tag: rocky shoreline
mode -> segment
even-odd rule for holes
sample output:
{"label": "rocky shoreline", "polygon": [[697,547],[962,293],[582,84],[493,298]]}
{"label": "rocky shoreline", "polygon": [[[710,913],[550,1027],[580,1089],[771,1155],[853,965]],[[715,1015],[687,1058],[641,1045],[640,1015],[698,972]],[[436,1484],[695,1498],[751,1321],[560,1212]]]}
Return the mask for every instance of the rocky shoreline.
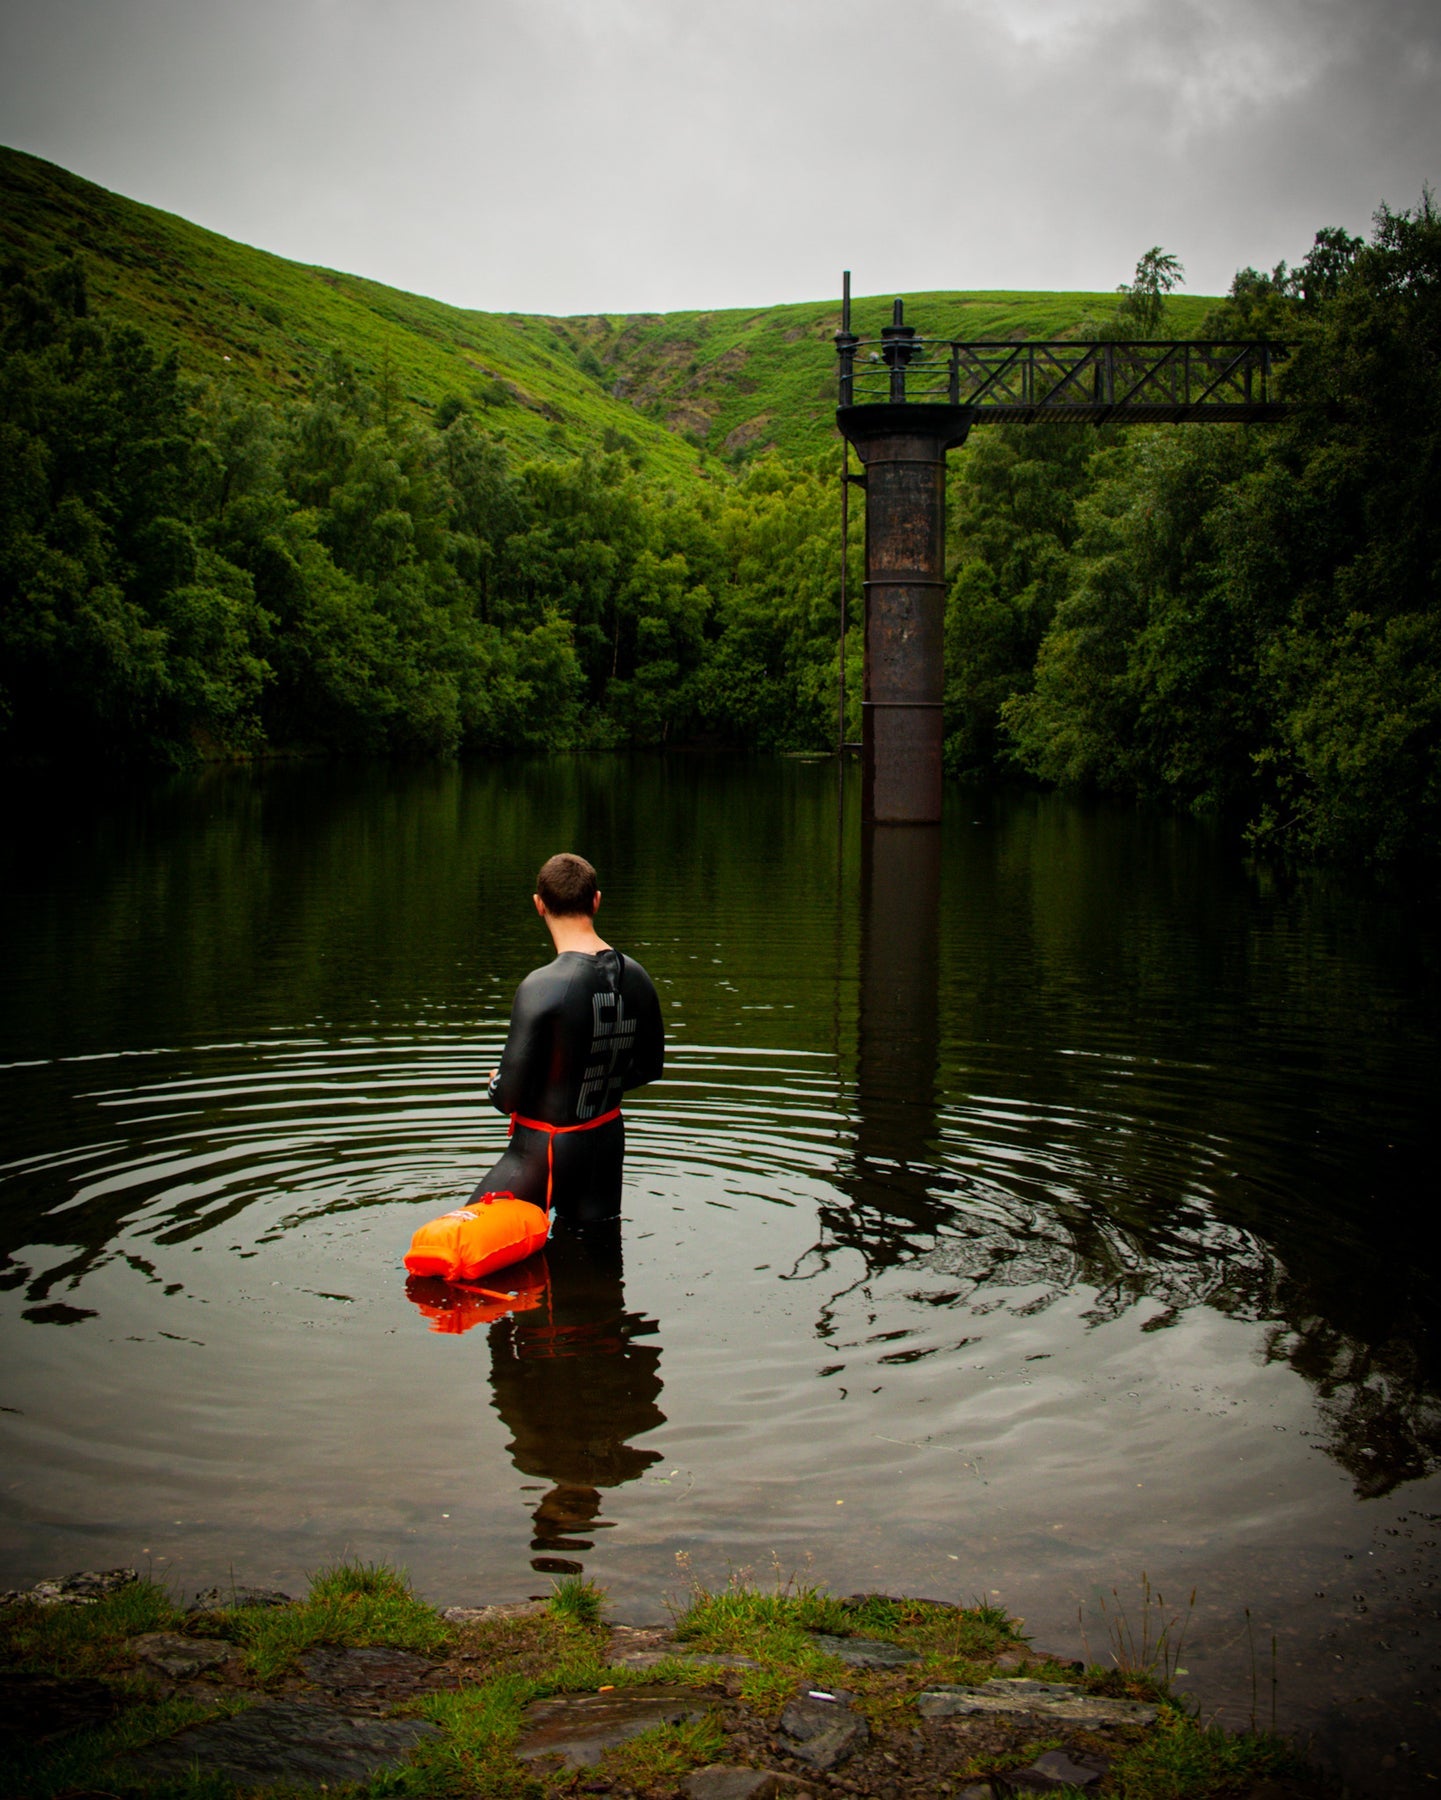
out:
{"label": "rocky shoreline", "polygon": [[[1118,1678],[1033,1649],[1001,1614],[870,1595],[824,1604],[855,1630],[795,1632],[782,1600],[755,1604],[754,1644],[721,1648],[716,1625],[607,1622],[582,1583],[547,1599],[477,1607],[425,1608],[392,1576],[392,1591],[434,1621],[430,1651],[379,1642],[326,1641],[323,1619],[272,1674],[256,1674],[257,1620],[306,1622],[307,1600],[248,1586],[205,1590],[161,1628],[116,1638],[103,1673],[16,1666],[21,1623],[41,1633],[55,1609],[117,1607],[143,1590],[135,1570],[88,1571],[2,1596],[7,1652],[0,1676],[0,1744],[37,1753],[81,1733],[113,1733],[145,1703],[193,1715],[178,1728],[109,1758],[103,1788],[5,1788],[88,1800],[93,1793],[168,1791],[195,1770],[237,1789],[319,1789],[405,1774],[444,1751],[451,1705],[522,1677],[541,1690],[521,1705],[488,1776],[466,1788],[401,1785],[397,1793],[612,1794],[619,1800],[805,1800],[947,1796],[949,1800],[997,1800],[1013,1794],[1231,1794],[1253,1800],[1312,1800],[1324,1791],[1276,1750],[1238,1783],[1148,1789],[1135,1783],[1147,1751],[1182,1729],[1183,1716],[1156,1681]],[[898,1621],[894,1633],[872,1635],[859,1627],[873,1619]],[[332,1637],[357,1634],[342,1605]]]}

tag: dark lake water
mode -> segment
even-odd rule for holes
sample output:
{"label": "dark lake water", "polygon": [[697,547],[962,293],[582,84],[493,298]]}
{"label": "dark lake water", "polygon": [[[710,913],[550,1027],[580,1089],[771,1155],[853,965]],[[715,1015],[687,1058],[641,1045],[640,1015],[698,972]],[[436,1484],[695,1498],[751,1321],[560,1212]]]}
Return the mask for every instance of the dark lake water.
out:
{"label": "dark lake water", "polygon": [[[13,784],[1,910],[1,1583],[133,1562],[185,1592],[229,1578],[299,1590],[307,1571],[340,1555],[398,1561],[441,1603],[521,1597],[580,1567],[632,1618],[658,1616],[691,1571],[714,1583],[736,1570],[947,1598],[998,1595],[1048,1647],[1105,1658],[1104,1596],[1138,1616],[1143,1572],[1174,1606],[1197,1589],[1184,1667],[1207,1712],[1269,1718],[1273,1636],[1279,1718],[1377,1793],[1407,1793],[1437,1761],[1441,1503],[1435,1140],[1441,1079],[1436,928],[1416,903],[1330,880],[1281,881],[1197,825],[1027,796],[948,795],[944,826],[863,833],[830,763],[585,758],[477,769],[220,771],[109,800]],[[668,1076],[631,1103],[624,1226],[614,1254],[557,1243],[525,1281],[533,1306],[497,1321],[407,1289],[400,1258],[415,1224],[457,1202],[499,1151],[505,1122],[479,1101],[519,978],[550,951],[527,900],[539,861],[576,847],[601,869],[603,932],[650,967],[668,1015]]]}

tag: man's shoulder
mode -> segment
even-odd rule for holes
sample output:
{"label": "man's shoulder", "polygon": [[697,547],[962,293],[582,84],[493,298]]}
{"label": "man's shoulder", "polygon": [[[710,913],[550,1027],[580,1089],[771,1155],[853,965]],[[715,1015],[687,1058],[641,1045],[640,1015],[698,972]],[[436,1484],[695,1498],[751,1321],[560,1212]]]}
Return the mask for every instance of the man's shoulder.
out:
{"label": "man's shoulder", "polygon": [[628,989],[632,995],[639,993],[654,996],[656,992],[653,980],[644,966],[640,961],[626,952],[624,956],[624,973],[622,979],[622,993]]}
{"label": "man's shoulder", "polygon": [[566,957],[558,957],[532,970],[521,980],[516,992],[517,999],[540,1005],[559,1000],[570,985],[574,972],[568,967]]}

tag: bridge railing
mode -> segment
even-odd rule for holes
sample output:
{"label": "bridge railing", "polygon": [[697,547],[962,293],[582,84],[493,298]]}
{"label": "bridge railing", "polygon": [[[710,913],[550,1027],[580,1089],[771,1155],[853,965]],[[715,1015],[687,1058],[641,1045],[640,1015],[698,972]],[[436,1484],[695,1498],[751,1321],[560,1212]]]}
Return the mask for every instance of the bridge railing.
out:
{"label": "bridge railing", "polygon": [[973,409],[973,424],[1065,420],[1088,423],[1277,418],[1286,408],[1274,396],[1274,369],[1289,353],[1286,344],[1192,340],[1034,341],[925,339],[901,326],[871,340],[838,334],[841,406],[928,401]]}

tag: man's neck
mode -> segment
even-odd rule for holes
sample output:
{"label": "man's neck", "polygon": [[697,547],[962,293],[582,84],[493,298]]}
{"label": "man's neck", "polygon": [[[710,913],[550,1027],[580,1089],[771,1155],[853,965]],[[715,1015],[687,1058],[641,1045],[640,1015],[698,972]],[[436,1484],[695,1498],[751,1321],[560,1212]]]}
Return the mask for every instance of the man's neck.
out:
{"label": "man's neck", "polygon": [[543,918],[557,953],[572,952],[594,955],[611,947],[596,934],[593,919],[586,915],[553,915],[546,913]]}

